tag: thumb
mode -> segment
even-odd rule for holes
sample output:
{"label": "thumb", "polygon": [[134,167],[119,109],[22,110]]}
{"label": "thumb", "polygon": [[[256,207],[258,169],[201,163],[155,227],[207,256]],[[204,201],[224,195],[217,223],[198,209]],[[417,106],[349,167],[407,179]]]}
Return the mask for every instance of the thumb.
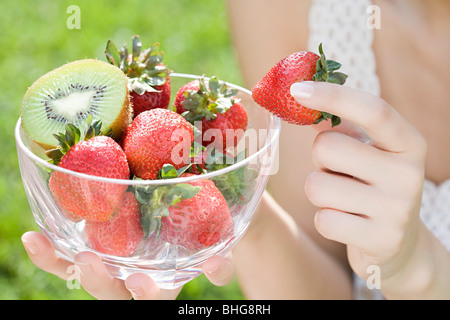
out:
{"label": "thumb", "polygon": [[217,286],[224,286],[231,282],[234,276],[234,267],[232,261],[231,253],[227,253],[224,257],[220,256],[214,256],[210,258],[203,264],[203,268],[205,276],[210,280],[210,282]]}

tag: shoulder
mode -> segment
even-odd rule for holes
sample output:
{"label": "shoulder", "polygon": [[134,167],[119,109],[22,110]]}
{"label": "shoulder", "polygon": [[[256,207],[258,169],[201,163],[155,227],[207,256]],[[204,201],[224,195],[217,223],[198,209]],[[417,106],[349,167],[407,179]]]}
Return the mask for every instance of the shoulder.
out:
{"label": "shoulder", "polygon": [[312,0],[284,0],[280,1],[266,0],[227,0],[228,12],[232,38],[237,51],[244,76],[247,86],[251,86],[264,75],[271,66],[289,54],[293,52],[307,49],[308,35],[308,17]]}

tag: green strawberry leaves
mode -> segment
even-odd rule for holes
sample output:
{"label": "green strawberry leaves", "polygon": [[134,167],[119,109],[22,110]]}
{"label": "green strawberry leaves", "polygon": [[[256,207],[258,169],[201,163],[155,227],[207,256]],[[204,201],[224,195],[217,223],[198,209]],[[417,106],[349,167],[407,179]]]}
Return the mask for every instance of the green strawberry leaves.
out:
{"label": "green strawberry leaves", "polygon": [[128,81],[129,90],[141,95],[147,92],[159,92],[153,87],[162,85],[166,82],[171,70],[162,64],[164,54],[160,49],[160,44],[156,43],[142,51],[142,43],[137,35],[132,37],[132,50],[130,54],[126,42],[119,51],[111,40],[108,41],[105,51],[105,55],[108,62],[118,67],[127,75],[129,82]]}
{"label": "green strawberry leaves", "polygon": [[334,127],[340,124],[341,122],[341,121],[340,117],[334,115],[329,113],[323,112],[321,112],[321,117],[315,121],[315,125],[316,124],[324,120],[326,120],[330,119],[332,124],[332,127]]}
{"label": "green strawberry leaves", "polygon": [[117,48],[114,43],[110,40],[108,40],[107,45],[105,50],[105,54],[107,59],[109,63],[114,65],[122,69],[121,66],[121,56]]}
{"label": "green strawberry leaves", "polygon": [[[339,72],[334,72],[341,68],[341,64],[333,60],[327,60],[322,47],[322,42],[319,46],[320,57],[317,61],[316,66],[316,73],[313,77],[314,81],[334,83],[334,84],[343,85],[348,77],[346,74]],[[325,112],[321,112],[322,116],[316,120],[314,124],[320,123],[321,121],[330,119],[332,123],[332,127],[338,126],[341,122],[340,117]]]}
{"label": "green strawberry leaves", "polygon": [[134,78],[129,78],[128,85],[130,92],[135,92],[140,95],[142,95],[146,92],[157,92],[159,91],[152,87],[151,81],[149,81],[147,77],[141,76],[142,77]]}
{"label": "green strawberry leaves", "polygon": [[159,170],[158,174],[157,179],[169,179],[181,177],[182,174],[188,171],[192,164],[187,165],[177,170],[172,164],[164,164],[162,168]]}
{"label": "green strawberry leaves", "polygon": [[[254,192],[254,189],[256,185],[256,179],[258,176],[258,171],[250,167],[246,164],[232,171],[211,178],[214,182],[216,186],[221,192],[226,200],[229,207],[237,204],[242,205],[247,204]],[[246,150],[241,151],[237,156],[233,158],[214,149],[212,149],[208,155],[206,167],[208,171],[220,170],[245,159],[246,154]]]}
{"label": "green strawberry leaves", "polygon": [[331,60],[327,60],[322,47],[322,42],[319,46],[320,57],[317,61],[316,68],[316,73],[313,77],[313,80],[316,81],[328,82],[337,84],[342,85],[344,84],[348,76],[343,73],[339,72],[334,72],[340,69],[342,65],[335,61]]}
{"label": "green strawberry leaves", "polygon": [[53,134],[58,143],[58,147],[53,149],[48,150],[44,153],[50,158],[49,162],[53,164],[58,165],[62,158],[70,149],[74,145],[83,140],[88,140],[96,136],[102,135],[107,136],[112,136],[112,129],[110,128],[102,131],[102,121],[98,119],[94,120],[89,113],[87,120],[87,128],[83,135],[78,127],[71,123],[67,123],[65,126],[65,131],[57,134]]}
{"label": "green strawberry leaves", "polygon": [[217,116],[218,113],[222,114],[229,110],[238,100],[235,97],[238,93],[237,89],[231,88],[224,82],[215,77],[210,78],[207,86],[205,77],[203,75],[199,80],[199,91],[188,91],[184,92],[185,99],[182,104],[183,108],[188,111],[183,113],[183,116],[188,122],[193,123],[196,121],[200,121],[206,118],[206,120],[214,120]]}
{"label": "green strawberry leaves", "polygon": [[[161,219],[164,217],[168,217],[170,213],[169,208],[184,200],[193,198],[201,189],[201,187],[192,185],[187,183],[180,183],[178,184],[172,184],[153,186],[154,185],[143,186],[139,185],[135,186],[135,194],[136,198],[141,205],[141,223],[144,232],[144,236],[147,237],[155,233],[157,239],[158,239],[161,231]],[[191,165],[183,167],[177,170],[172,164],[165,164],[158,174],[158,179],[171,179],[179,177],[189,169]],[[134,178],[140,180],[140,178]]]}

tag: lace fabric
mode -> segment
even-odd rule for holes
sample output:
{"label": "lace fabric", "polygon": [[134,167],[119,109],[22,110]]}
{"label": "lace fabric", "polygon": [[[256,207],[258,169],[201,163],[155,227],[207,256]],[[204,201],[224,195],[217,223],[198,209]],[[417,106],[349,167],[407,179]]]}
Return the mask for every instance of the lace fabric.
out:
{"label": "lace fabric", "polygon": [[424,181],[421,209],[420,215],[425,225],[446,248],[450,253],[450,179],[438,185],[428,180]]}
{"label": "lace fabric", "polygon": [[[376,71],[376,62],[374,53],[372,48],[374,35],[374,31],[368,26],[368,20],[371,16],[372,1],[368,0],[313,0],[309,15],[309,26],[310,32],[308,42],[308,50],[317,52],[319,44],[323,43],[324,51],[328,59],[339,61],[342,65],[341,70],[349,76],[345,84],[347,86],[365,91],[380,96],[379,80]],[[424,185],[420,216],[426,226],[450,252],[450,179],[439,185],[435,185],[432,181],[425,180]],[[379,299],[384,297],[378,289],[369,289],[365,281],[354,275],[354,299]]]}
{"label": "lace fabric", "polygon": [[367,26],[367,22],[370,17],[368,10],[371,5],[371,0],[315,0],[312,4],[309,15],[309,24],[310,32],[308,42],[308,50],[317,52],[320,43],[323,43],[323,49],[328,59],[339,61],[342,65],[341,71],[350,76],[346,82],[347,86],[369,92],[376,95],[380,95],[380,89],[378,77],[376,73],[376,62],[372,47],[374,35],[372,30]]}

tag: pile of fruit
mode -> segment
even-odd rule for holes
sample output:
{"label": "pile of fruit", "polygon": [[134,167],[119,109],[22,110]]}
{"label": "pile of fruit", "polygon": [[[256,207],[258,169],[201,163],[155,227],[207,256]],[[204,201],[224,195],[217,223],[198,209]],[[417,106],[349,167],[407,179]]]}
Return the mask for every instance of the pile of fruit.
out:
{"label": "pile of fruit", "polygon": [[[247,128],[248,119],[246,110],[236,96],[238,91],[215,77],[192,80],[178,89],[171,106],[171,72],[163,62],[163,55],[157,43],[143,50],[139,36],[133,36],[131,52],[125,44],[120,50],[109,40],[105,51],[107,62],[94,59],[85,59],[66,64],[42,76],[27,91],[23,100],[21,112],[22,126],[34,143],[45,149],[49,162],[62,168],[91,176],[127,180],[133,179],[150,180],[185,178],[221,169],[243,158],[242,154],[229,154],[229,150],[235,148]],[[196,251],[209,247],[233,237],[233,218],[230,212],[232,206],[241,206],[250,200],[259,173],[247,166],[242,166],[234,170],[210,179],[185,179],[185,183],[169,184],[141,184],[113,183],[98,179],[89,179],[67,173],[63,170],[52,170],[49,175],[48,186],[63,215],[75,223],[84,221],[84,231],[89,247],[103,253],[118,256],[132,255],[144,239],[151,238]],[[256,102],[284,120],[295,124],[307,125],[331,118],[334,126],[340,123],[339,117],[300,106],[289,93],[291,83],[304,80],[326,81],[342,84],[347,76],[336,71],[341,64],[326,59],[320,46],[320,56],[310,52],[294,53],[281,61],[253,88],[252,97]]]}
{"label": "pile of fruit", "polygon": [[[23,100],[21,112],[22,126],[33,142],[44,149],[49,162],[62,168],[88,175],[107,178],[128,180],[132,179],[153,180],[189,177],[220,169],[226,166],[227,149],[235,147],[240,138],[239,133],[226,141],[227,130],[245,132],[247,125],[247,113],[237,96],[237,90],[214,77],[193,80],[180,87],[170,106],[171,96],[170,70],[163,63],[163,55],[157,43],[144,50],[138,36],[133,36],[130,53],[125,44],[120,50],[109,40],[105,52],[108,62],[92,59],[79,60],[64,65],[42,76],[27,91]],[[129,188],[127,183],[112,183],[99,179],[88,179],[59,170],[49,172],[48,187],[64,217],[76,223],[84,220],[84,231],[89,247],[105,254],[124,256],[132,255],[145,238],[150,237],[192,250],[201,250],[233,236],[233,220],[229,210],[232,205],[240,205],[249,200],[248,187],[255,178],[255,171],[244,167],[218,179],[187,179],[185,183],[152,185],[136,184]],[[239,170],[247,170],[247,183],[240,178],[244,175]]]}

